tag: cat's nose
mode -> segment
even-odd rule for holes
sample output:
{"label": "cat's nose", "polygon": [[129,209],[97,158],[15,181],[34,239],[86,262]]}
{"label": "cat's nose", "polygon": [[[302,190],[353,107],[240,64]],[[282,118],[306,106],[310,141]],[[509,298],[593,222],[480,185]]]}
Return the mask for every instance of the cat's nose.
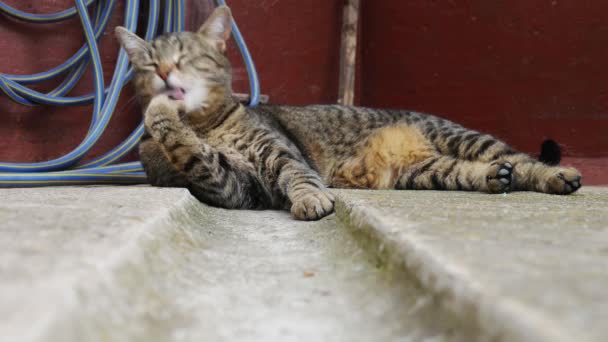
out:
{"label": "cat's nose", "polygon": [[165,78],[161,77],[162,78],[164,82],[167,89],[174,89],[178,88],[178,86],[179,82],[177,81],[175,77],[170,77],[173,75],[169,74],[164,77]]}
{"label": "cat's nose", "polygon": [[164,81],[166,82],[169,77],[170,73],[175,69],[175,66],[173,65],[162,63],[161,63],[158,68],[157,71],[158,76]]}

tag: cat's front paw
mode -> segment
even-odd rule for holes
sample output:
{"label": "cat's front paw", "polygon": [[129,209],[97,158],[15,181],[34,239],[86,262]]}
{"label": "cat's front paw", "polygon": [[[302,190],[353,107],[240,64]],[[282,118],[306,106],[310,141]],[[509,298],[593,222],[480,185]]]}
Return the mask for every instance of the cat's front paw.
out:
{"label": "cat's front paw", "polygon": [[506,162],[495,162],[491,164],[486,177],[486,181],[487,191],[491,193],[502,193],[510,191],[513,181],[513,164]]}
{"label": "cat's front paw", "polygon": [[318,220],[332,213],[334,209],[334,195],[326,190],[311,190],[294,201],[291,208],[291,214],[295,219],[302,220]]}
{"label": "cat's front paw", "polygon": [[547,176],[544,192],[552,194],[567,195],[577,191],[582,185],[582,177],[578,170],[573,168],[557,167],[552,169]]}
{"label": "cat's front paw", "polygon": [[155,124],[161,124],[169,120],[179,120],[179,113],[185,109],[182,101],[177,101],[170,98],[166,95],[162,94],[154,97],[150,102],[146,110],[144,117],[144,123],[147,128],[152,129]]}

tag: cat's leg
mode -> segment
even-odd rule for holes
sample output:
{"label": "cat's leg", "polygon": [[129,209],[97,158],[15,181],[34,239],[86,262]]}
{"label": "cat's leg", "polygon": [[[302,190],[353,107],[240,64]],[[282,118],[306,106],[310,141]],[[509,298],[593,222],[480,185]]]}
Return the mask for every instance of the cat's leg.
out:
{"label": "cat's leg", "polygon": [[436,117],[428,116],[425,121],[418,123],[419,129],[440,154],[453,157],[457,159],[472,161],[484,161],[488,162],[496,160],[499,157],[518,153],[517,151],[506,144],[490,135],[471,130],[453,122]]}
{"label": "cat's leg", "polygon": [[278,165],[284,164],[276,181],[278,186],[289,199],[291,203],[290,212],[294,218],[302,220],[317,220],[332,213],[334,209],[334,195],[326,188],[317,172],[313,170],[308,166],[294,159],[285,160],[281,161],[279,157],[274,163]]}
{"label": "cat's leg", "polygon": [[266,132],[253,139],[252,150],[258,151],[256,158],[256,163],[259,172],[274,192],[278,192],[289,200],[290,210],[293,217],[300,220],[317,220],[332,213],[334,208],[334,196],[326,187],[319,174],[299,158],[286,146],[281,143],[276,137],[272,137],[270,132]]}
{"label": "cat's leg", "polygon": [[568,167],[550,166],[542,163],[523,153],[519,152],[505,143],[489,135],[466,129],[459,125],[448,122],[443,126],[433,129],[429,126],[428,131],[432,140],[439,152],[464,160],[491,163],[510,163],[513,167],[514,180],[510,190],[525,190],[556,194],[569,194],[581,188],[581,175],[576,169]]}
{"label": "cat's leg", "polygon": [[145,132],[141,139],[139,146],[139,156],[147,176],[147,178],[151,185],[161,187],[187,187],[189,182],[183,174],[177,171],[173,165],[168,159],[162,148],[152,137],[148,132]]}
{"label": "cat's leg", "polygon": [[544,193],[564,195],[570,194],[578,190],[582,185],[582,178],[580,172],[573,167],[550,166],[538,161],[523,153],[518,153],[498,157],[496,160],[505,163],[511,163],[514,167],[514,173],[513,190],[542,192]]}
{"label": "cat's leg", "polygon": [[271,207],[272,197],[259,180],[252,165],[225,151],[221,151],[201,141],[192,130],[181,122],[178,111],[179,103],[164,96],[157,96],[151,102],[146,111],[144,123],[148,132],[159,145],[175,169],[187,178],[191,192],[202,201],[214,205],[227,208],[243,208],[247,209]]}
{"label": "cat's leg", "polygon": [[514,180],[511,189],[516,190],[534,191],[553,194],[560,194],[565,195],[577,191],[581,186],[581,175],[578,170],[570,167],[554,166],[547,165],[533,158],[528,155],[517,151],[506,144],[488,135],[481,135],[477,142],[473,143],[469,149],[462,151],[462,157],[484,162],[493,162],[508,163],[514,166]]}
{"label": "cat's leg", "polygon": [[508,163],[494,162],[490,163],[486,162],[461,160],[448,156],[435,156],[411,166],[404,170],[398,180],[395,187],[397,189],[438,190],[456,190],[479,191],[493,193],[502,193],[510,190],[512,183],[513,164]]}

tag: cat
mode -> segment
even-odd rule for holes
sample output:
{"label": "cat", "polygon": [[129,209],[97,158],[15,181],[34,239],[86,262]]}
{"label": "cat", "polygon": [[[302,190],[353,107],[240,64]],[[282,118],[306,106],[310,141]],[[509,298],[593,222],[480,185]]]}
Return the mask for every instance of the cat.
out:
{"label": "cat", "polygon": [[231,34],[231,12],[227,6],[217,7],[197,32],[168,33],[148,43],[122,27],[116,27],[116,35],[134,67],[134,89],[144,111],[145,133],[140,142],[139,154],[150,183],[155,186],[186,187],[199,200],[213,206],[248,209],[288,209],[296,220],[317,220],[333,212],[334,196],[327,188],[471,190],[494,193],[522,190],[567,195],[581,188],[581,176],[577,169],[548,165],[520,152],[489,135],[464,128],[460,125],[438,117],[405,110],[388,110],[336,105],[314,105],[301,107],[264,105],[248,108],[232,97],[230,64],[225,54],[227,41]]}

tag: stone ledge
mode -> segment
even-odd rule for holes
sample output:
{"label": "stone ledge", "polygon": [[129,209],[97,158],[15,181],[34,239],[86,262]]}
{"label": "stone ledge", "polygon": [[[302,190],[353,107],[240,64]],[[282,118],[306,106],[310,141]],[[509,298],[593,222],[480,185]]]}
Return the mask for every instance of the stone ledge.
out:
{"label": "stone ledge", "polygon": [[[91,340],[91,331],[100,334],[93,339],[103,338],[104,332],[91,327],[99,323],[99,316],[110,310],[116,319],[123,315],[124,307],[135,303],[118,303],[107,294],[127,283],[137,286],[142,294],[149,290],[145,273],[149,263],[145,261],[147,249],[155,249],[160,240],[167,241],[164,235],[171,234],[182,240],[188,239],[184,231],[174,232],[179,229],[178,223],[188,219],[187,212],[201,205],[184,189],[152,188],[146,186],[120,187],[92,186],[2,190],[0,244],[0,334],[6,341],[64,341]],[[134,290],[124,285],[125,292]],[[98,297],[92,300],[91,293]]]}
{"label": "stone ledge", "polygon": [[345,230],[339,227],[335,215],[313,222],[294,221],[286,211],[225,210],[202,205],[183,189],[136,187],[80,187],[13,189],[3,191],[0,205],[0,292],[0,335],[3,341],[239,341],[397,341],[462,336],[461,341],[471,341],[450,323],[434,324],[437,317],[430,303],[408,279],[388,276]]}
{"label": "stone ledge", "polygon": [[608,295],[604,285],[608,282],[608,188],[587,188],[576,195],[563,197],[531,193],[514,193],[506,195],[488,195],[475,193],[419,191],[355,191],[337,190],[336,212],[342,223],[363,238],[365,245],[390,264],[403,268],[428,291],[434,294],[443,310],[449,311],[467,325],[479,329],[479,340],[536,341],[602,341],[608,334],[606,323]]}
{"label": "stone ledge", "polygon": [[280,331],[293,339],[336,340],[421,340],[427,337],[446,341],[501,340],[601,341],[607,333],[605,284],[608,276],[607,188],[585,188],[580,194],[564,197],[525,193],[494,196],[474,193],[441,192],[338,191],[337,214],[366,245],[402,273],[369,259],[333,215],[318,222],[291,221],[287,212],[261,211],[231,211],[203,206],[183,189],[137,187],[78,187],[2,190],[0,219],[0,336],[12,341],[172,340],[179,334],[181,340],[271,340]]}

